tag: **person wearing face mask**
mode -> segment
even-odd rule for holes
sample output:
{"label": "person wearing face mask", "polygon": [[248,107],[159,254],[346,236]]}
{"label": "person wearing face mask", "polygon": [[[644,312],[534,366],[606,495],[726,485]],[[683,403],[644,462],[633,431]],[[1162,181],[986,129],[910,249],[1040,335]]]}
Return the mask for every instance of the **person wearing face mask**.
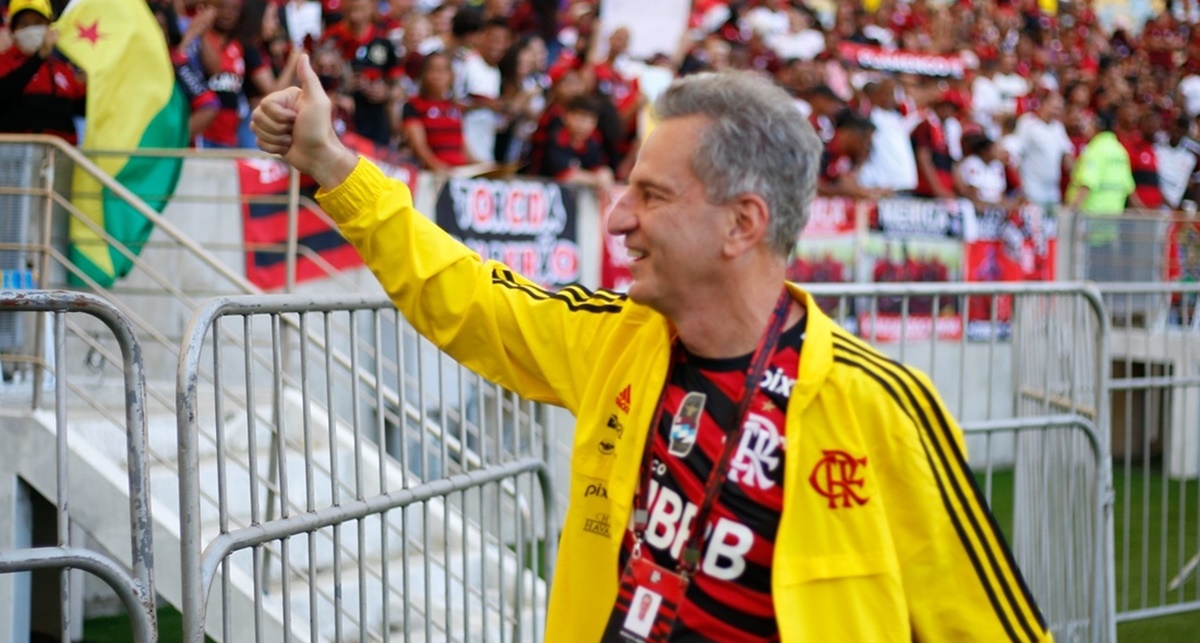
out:
{"label": "person wearing face mask", "polygon": [[49,0],[12,0],[9,6],[9,23],[14,45],[0,54],[0,133],[43,133],[57,135],[74,145],[78,139],[73,117],[84,115],[86,87],[80,72],[54,49],[59,35],[51,25],[53,14]]}

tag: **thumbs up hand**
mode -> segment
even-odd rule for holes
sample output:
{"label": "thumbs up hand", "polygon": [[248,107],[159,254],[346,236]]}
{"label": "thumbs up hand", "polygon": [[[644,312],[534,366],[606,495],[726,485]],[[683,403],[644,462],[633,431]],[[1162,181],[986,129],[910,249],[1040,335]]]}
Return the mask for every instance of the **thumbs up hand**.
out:
{"label": "thumbs up hand", "polygon": [[262,100],[251,116],[251,128],[257,138],[259,147],[267,152],[280,155],[287,162],[303,173],[313,176],[321,187],[328,189],[338,186],[352,172],[357,162],[357,156],[342,144],[333,129],[331,101],[324,91],[307,55],[302,58],[297,69],[300,81],[300,87],[290,87],[271,93]]}

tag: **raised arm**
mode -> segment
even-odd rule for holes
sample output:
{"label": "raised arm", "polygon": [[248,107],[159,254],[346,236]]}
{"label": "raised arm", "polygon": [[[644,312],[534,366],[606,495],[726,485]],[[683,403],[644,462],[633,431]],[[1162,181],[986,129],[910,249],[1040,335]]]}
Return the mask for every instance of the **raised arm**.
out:
{"label": "raised arm", "polygon": [[584,382],[595,374],[595,352],[620,319],[626,299],[611,293],[592,293],[575,286],[556,292],[544,290],[496,262],[484,261],[416,210],[406,185],[386,177],[371,163],[359,159],[340,143],[330,123],[331,105],[306,59],[299,66],[301,86],[284,89],[265,98],[252,116],[252,126],[264,151],[281,154],[286,161],[315,178],[322,187],[317,200],[339,224],[342,234],[355,246],[400,311],[418,331],[465,365],[525,397],[576,408]]}

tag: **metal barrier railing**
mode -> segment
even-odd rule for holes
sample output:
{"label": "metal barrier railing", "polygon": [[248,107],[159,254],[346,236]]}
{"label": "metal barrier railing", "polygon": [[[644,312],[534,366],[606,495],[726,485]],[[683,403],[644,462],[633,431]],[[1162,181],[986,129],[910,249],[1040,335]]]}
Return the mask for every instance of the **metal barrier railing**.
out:
{"label": "metal barrier railing", "polygon": [[[1111,585],[1111,482],[1109,477],[1106,398],[1107,320],[1098,291],[1088,285],[1060,283],[914,284],[805,286],[813,295],[827,298],[829,314],[843,327],[870,342],[888,356],[927,372],[961,427],[978,486],[1010,543],[1013,555],[1057,640],[1101,642],[1115,640]],[[886,300],[888,313],[880,314]]]}
{"label": "metal barrier railing", "polygon": [[1196,573],[1200,549],[1200,330],[1195,312],[1200,295],[1200,284],[1099,283],[1111,321],[1111,378],[1108,384],[1112,402],[1113,469],[1115,482],[1115,556],[1116,620],[1125,621],[1200,609],[1200,577]]}
{"label": "metal barrier railing", "polygon": [[[455,365],[407,327],[386,298],[253,297],[215,300],[193,318],[178,372],[179,437],[185,640],[200,640],[206,628],[229,636],[251,622],[258,640],[294,635],[315,640],[385,640],[392,629],[424,629],[424,638],[486,638],[488,631],[502,630],[501,641],[539,637],[555,543],[554,497],[549,468],[549,445],[540,410]],[[209,622],[208,596],[219,574],[221,581],[220,622]],[[212,390],[200,386],[198,372],[205,353],[211,355]],[[211,421],[216,450],[203,452],[198,433]],[[293,552],[288,539],[306,534],[307,551]],[[231,317],[240,319],[240,332],[221,322]],[[217,489],[202,494],[203,480],[215,482]],[[338,323],[350,330],[344,337],[332,331]],[[256,388],[270,392],[258,403]],[[226,366],[231,357],[241,368]]]}
{"label": "metal barrier railing", "polygon": [[[0,310],[7,312],[51,312],[53,317],[52,334],[54,342],[56,472],[54,481],[58,546],[0,552],[0,573],[56,568],[62,570],[60,595],[62,640],[70,640],[71,587],[67,575],[71,568],[89,571],[108,583],[124,604],[131,619],[134,636],[139,643],[157,641],[150,483],[146,453],[148,437],[144,412],[145,388],[140,344],[130,323],[116,308],[104,300],[85,294],[54,291],[0,291]],[[97,319],[110,329],[120,349],[124,374],[126,455],[129,500],[131,549],[129,555],[130,574],[122,564],[102,553],[70,546],[71,518],[71,478],[68,463],[70,455],[67,394],[69,379],[66,367],[66,316],[73,313],[86,314]],[[41,389],[41,381],[34,380],[34,390]]]}
{"label": "metal barrier railing", "polygon": [[1178,211],[1142,210],[1129,209],[1117,216],[1102,216],[1074,214],[1065,228],[1067,278],[1097,282],[1156,283],[1163,281],[1194,280],[1200,267],[1200,258],[1195,249],[1200,243],[1200,222],[1194,214]]}
{"label": "metal barrier railing", "polygon": [[963,426],[965,437],[984,436],[987,443],[1010,440],[1017,445],[1018,461],[1012,470],[996,466],[985,454],[982,465],[975,467],[976,475],[983,479],[984,494],[994,512],[1000,507],[994,502],[1005,483],[1013,497],[1012,513],[998,518],[1013,521],[1013,551],[1057,641],[1109,641],[1112,621],[1105,605],[1107,578],[1103,524],[1110,496],[1106,491],[1101,438],[1096,426],[1078,415],[1065,414],[973,423]]}

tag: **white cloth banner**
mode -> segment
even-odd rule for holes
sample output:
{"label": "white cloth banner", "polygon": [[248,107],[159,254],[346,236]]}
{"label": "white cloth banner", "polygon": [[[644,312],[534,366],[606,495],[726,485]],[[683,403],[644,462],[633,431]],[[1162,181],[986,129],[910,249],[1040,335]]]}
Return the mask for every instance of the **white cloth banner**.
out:
{"label": "white cloth banner", "polygon": [[691,8],[691,0],[602,0],[600,4],[600,40],[594,44],[598,54],[606,54],[609,35],[620,27],[628,28],[630,35],[629,56],[636,59],[646,59],[656,54],[665,54],[669,56],[675,53],[686,30]]}

